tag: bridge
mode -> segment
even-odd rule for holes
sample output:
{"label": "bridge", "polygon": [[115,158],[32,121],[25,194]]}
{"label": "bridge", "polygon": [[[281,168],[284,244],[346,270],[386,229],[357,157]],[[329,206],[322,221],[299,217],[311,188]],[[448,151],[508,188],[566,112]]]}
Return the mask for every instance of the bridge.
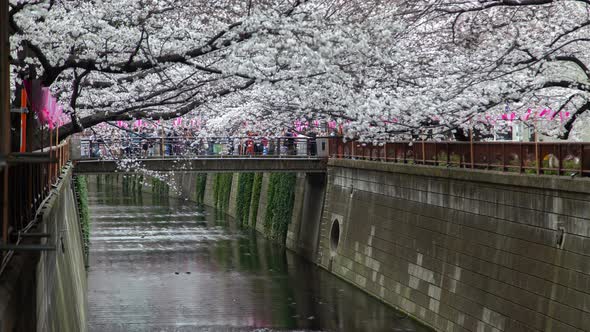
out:
{"label": "bridge", "polygon": [[150,171],[164,172],[291,172],[322,173],[326,171],[327,157],[327,138],[275,137],[215,137],[197,138],[177,137],[155,138],[145,138],[138,137],[124,140],[110,139],[91,140],[83,139],[73,142],[73,150],[72,158],[75,162],[75,173],[82,174],[124,172],[133,172],[138,169]]}
{"label": "bridge", "polygon": [[160,172],[209,172],[213,173],[220,172],[292,172],[321,173],[326,172],[327,159],[323,158],[301,158],[251,157],[210,157],[202,156],[188,159],[174,158],[118,159],[120,160],[80,160],[75,162],[75,174],[81,174],[104,173],[126,173],[133,172],[138,169]]}

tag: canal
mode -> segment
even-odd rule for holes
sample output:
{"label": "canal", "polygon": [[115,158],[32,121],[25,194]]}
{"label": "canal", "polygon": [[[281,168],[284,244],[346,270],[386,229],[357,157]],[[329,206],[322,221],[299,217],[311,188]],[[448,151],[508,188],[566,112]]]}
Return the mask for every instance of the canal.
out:
{"label": "canal", "polygon": [[372,297],[252,232],[236,227],[231,218],[212,209],[190,202],[144,193],[133,192],[117,186],[89,180],[89,200],[91,216],[91,238],[90,265],[88,273],[88,302],[89,332],[137,331],[429,331],[403,314],[395,311]]}

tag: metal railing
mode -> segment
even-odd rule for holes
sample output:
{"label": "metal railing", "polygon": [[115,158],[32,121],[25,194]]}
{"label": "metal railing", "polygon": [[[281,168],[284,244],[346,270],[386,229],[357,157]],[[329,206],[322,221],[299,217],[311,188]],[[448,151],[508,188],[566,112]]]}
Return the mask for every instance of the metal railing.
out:
{"label": "metal railing", "polygon": [[418,141],[414,142],[388,142],[366,143],[355,141],[347,141],[341,138],[330,140],[329,154],[331,158],[349,158],[387,162],[466,168],[522,173],[555,175],[590,176],[590,143],[576,142],[433,142]]}
{"label": "metal railing", "polygon": [[590,143],[578,142],[461,142],[454,141],[436,142],[417,141],[366,143],[354,140],[347,140],[340,137],[209,137],[203,138],[181,137],[149,138],[132,137],[125,139],[114,139],[100,140],[80,139],[81,158],[104,159],[165,157],[178,158],[217,157],[305,157],[346,158],[412,164],[479,169],[519,173],[580,176],[590,176]]}
{"label": "metal railing", "polygon": [[110,159],[164,157],[190,158],[195,157],[222,157],[226,156],[237,157],[312,157],[318,155],[317,141],[321,138],[311,137],[208,137],[204,138],[182,137],[138,137],[119,139],[80,139],[79,155],[73,159]]}
{"label": "metal railing", "polygon": [[0,180],[2,186],[7,186],[9,196],[5,198],[8,217],[2,220],[2,240],[0,257],[2,257],[2,263],[0,267],[0,274],[12,255],[13,250],[42,250],[45,246],[33,246],[19,245],[25,237],[44,237],[45,235],[28,233],[37,220],[38,213],[45,201],[50,195],[52,187],[57,184],[62,168],[69,162],[70,150],[69,141],[66,140],[60,144],[33,152],[19,153],[11,153],[6,160],[7,167],[0,168]]}

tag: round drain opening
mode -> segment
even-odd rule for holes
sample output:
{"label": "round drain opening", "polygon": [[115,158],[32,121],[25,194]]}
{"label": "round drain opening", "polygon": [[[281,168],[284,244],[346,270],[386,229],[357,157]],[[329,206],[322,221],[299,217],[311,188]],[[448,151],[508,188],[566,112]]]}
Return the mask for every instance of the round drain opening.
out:
{"label": "round drain opening", "polygon": [[340,227],[338,219],[335,219],[332,224],[332,225],[330,233],[330,247],[332,256],[335,256],[339,244],[340,236]]}

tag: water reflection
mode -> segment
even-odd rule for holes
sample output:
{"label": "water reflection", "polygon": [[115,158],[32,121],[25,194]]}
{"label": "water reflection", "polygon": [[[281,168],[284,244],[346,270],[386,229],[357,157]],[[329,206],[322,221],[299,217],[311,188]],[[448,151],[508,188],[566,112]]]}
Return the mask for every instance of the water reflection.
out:
{"label": "water reflection", "polygon": [[218,214],[212,209],[197,206],[193,203],[145,194],[139,195],[115,186],[90,180],[89,193],[92,222],[89,280],[89,309],[90,331],[251,331],[255,330],[354,331],[427,331],[404,316],[333,276],[251,232],[246,232],[239,229],[223,215]]}

